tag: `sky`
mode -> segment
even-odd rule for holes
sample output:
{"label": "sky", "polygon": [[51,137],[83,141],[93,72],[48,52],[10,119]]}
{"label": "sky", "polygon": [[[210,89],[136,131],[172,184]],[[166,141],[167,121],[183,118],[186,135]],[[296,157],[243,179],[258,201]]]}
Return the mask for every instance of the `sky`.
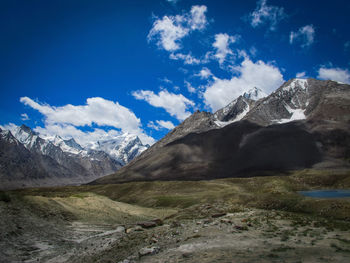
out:
{"label": "sky", "polygon": [[0,111],[0,127],[9,128],[24,124],[30,127],[44,137],[58,135],[64,138],[74,137],[83,146],[92,141],[108,139],[122,133],[136,134],[144,144],[152,144],[161,138],[196,110],[214,112],[245,92],[257,86],[269,95],[284,82],[292,78],[308,78],[329,79],[350,84],[350,41],[349,26],[350,1],[254,0],[217,0],[213,1],[169,0],[126,1],[112,0],[37,0],[29,1],[5,0],[0,2],[0,86],[1,90]]}

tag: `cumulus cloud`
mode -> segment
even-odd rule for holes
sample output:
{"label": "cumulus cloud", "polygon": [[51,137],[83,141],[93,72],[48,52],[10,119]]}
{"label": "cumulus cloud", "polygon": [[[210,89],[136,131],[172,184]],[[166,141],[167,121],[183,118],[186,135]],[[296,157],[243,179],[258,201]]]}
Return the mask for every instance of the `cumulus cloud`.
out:
{"label": "cumulus cloud", "polygon": [[203,68],[199,71],[200,72],[196,74],[193,76],[200,77],[202,79],[207,79],[211,76],[213,75],[209,69],[205,67]]}
{"label": "cumulus cloud", "polygon": [[229,46],[231,44],[236,42],[238,38],[238,36],[229,36],[229,35],[225,33],[215,34],[215,40],[213,44],[213,46],[216,50],[216,53],[213,55],[215,59],[219,61],[220,64],[222,64],[225,60],[228,55],[232,55],[233,53]]}
{"label": "cumulus cloud", "polygon": [[162,108],[166,110],[170,115],[175,117],[179,120],[183,120],[188,117],[191,113],[187,109],[194,106],[194,102],[188,99],[181,94],[177,94],[171,93],[166,90],[162,90],[157,94],[150,90],[139,90],[132,93],[135,98],[139,100],[143,100],[147,102],[152,106]]}
{"label": "cumulus cloud", "polygon": [[[57,107],[35,101],[28,97],[21,97],[20,101],[24,104],[40,112],[44,117],[45,128],[37,128],[42,134],[46,128],[48,134],[56,129],[62,134],[68,133],[77,134],[81,137],[85,133],[75,127],[80,127],[96,125],[113,127],[119,129],[123,132],[127,132],[138,135],[144,143],[154,143],[154,139],[145,134],[141,127],[140,119],[129,109],[115,102],[98,97],[88,98],[85,105],[79,105],[77,106],[69,104],[64,106]],[[78,140],[80,139],[72,135],[72,136]]]}
{"label": "cumulus cloud", "polygon": [[22,121],[26,121],[30,119],[26,113],[22,113],[24,114],[21,114],[21,119]]}
{"label": "cumulus cloud", "polygon": [[306,74],[305,70],[304,72],[299,72],[296,74],[296,78],[305,78]]}
{"label": "cumulus cloud", "polygon": [[207,21],[205,13],[207,12],[207,7],[204,5],[200,5],[202,6],[194,5],[196,6],[192,6],[190,13],[191,14],[188,19],[188,23],[192,31],[193,30],[203,30],[206,26],[208,22]]}
{"label": "cumulus cloud", "polygon": [[158,120],[154,121],[156,122],[150,121],[147,126],[150,128],[157,130],[166,129],[170,130],[176,127],[175,126],[171,121]]}
{"label": "cumulus cloud", "polygon": [[306,25],[306,26],[299,28],[299,30],[295,32],[290,32],[290,39],[289,37],[290,44],[292,44],[296,42],[300,43],[301,47],[304,48],[311,46],[314,42],[315,34],[315,30],[313,26],[314,25]]}
{"label": "cumulus cloud", "polygon": [[164,16],[160,19],[156,19],[153,24],[151,29],[148,35],[148,41],[156,41],[157,45],[167,51],[172,52],[181,49],[181,40],[185,37],[191,32],[197,30],[203,30],[206,26],[208,22],[207,21],[205,14],[207,10],[207,7],[203,5],[201,6],[196,5],[191,8],[190,12],[182,15],[170,16]]}
{"label": "cumulus cloud", "polygon": [[319,79],[330,80],[338,81],[338,82],[350,84],[350,74],[349,70],[345,69],[337,68],[327,68],[323,66],[319,68],[318,73],[318,77]]}
{"label": "cumulus cloud", "polygon": [[277,88],[284,82],[283,77],[279,69],[273,65],[260,60],[254,63],[246,56],[244,60],[239,66],[235,66],[234,69],[238,74],[230,79],[220,79],[216,77],[213,77],[214,81],[207,85],[203,94],[204,102],[213,112],[225,106],[233,100],[247,91],[255,87],[262,89],[265,93],[269,94]]}
{"label": "cumulus cloud", "polygon": [[265,24],[269,24],[269,29],[272,31],[276,30],[277,24],[287,16],[284,11],[284,8],[275,6],[268,6],[267,4],[267,0],[261,0],[257,2],[257,6],[255,10],[249,15],[250,21],[250,23],[254,28],[259,26],[260,25]]}
{"label": "cumulus cloud", "polygon": [[175,51],[180,49],[180,40],[184,37],[189,34],[189,29],[182,26],[181,23],[184,19],[180,16],[164,16],[163,18],[155,21],[151,30],[148,35],[148,40],[150,41],[157,38],[157,46],[161,47],[167,51]]}

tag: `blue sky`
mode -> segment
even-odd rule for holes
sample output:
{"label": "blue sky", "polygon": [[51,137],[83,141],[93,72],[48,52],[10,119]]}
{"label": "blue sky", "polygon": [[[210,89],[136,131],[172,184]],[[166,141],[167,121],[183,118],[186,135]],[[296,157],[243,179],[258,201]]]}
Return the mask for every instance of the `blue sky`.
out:
{"label": "blue sky", "polygon": [[212,1],[168,0],[126,1],[53,0],[19,1],[0,2],[0,84],[2,96],[0,110],[2,127],[24,123],[45,136],[58,134],[65,138],[74,137],[83,145],[89,141],[110,138],[122,131],[137,134],[144,143],[153,143],[197,109],[213,112],[249,89],[256,86],[270,94],[285,81],[296,76],[329,79],[350,83],[350,43],[349,24],[350,2],[337,0],[330,1],[272,0],[247,1],[221,0]]}

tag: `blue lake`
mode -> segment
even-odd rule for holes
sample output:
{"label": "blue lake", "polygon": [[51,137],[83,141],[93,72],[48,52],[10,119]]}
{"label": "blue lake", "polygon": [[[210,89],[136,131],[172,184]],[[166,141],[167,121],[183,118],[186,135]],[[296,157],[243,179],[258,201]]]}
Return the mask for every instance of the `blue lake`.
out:
{"label": "blue lake", "polygon": [[310,191],[299,191],[299,193],[303,195],[308,197],[319,198],[343,198],[350,197],[350,190],[312,190]]}

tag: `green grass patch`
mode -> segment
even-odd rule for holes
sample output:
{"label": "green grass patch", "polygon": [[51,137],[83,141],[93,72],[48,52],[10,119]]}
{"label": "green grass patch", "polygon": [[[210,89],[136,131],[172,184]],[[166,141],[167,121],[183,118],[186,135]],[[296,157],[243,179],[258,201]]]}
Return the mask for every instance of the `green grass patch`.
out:
{"label": "green grass patch", "polygon": [[133,182],[120,184],[100,185],[91,185],[26,189],[14,191],[20,195],[26,195],[50,197],[69,197],[84,198],[89,193],[105,196],[112,200],[152,208],[185,208],[196,205],[220,202],[227,204],[224,211],[229,212],[230,206],[235,213],[237,207],[251,207],[272,210],[278,210],[329,218],[333,220],[341,220],[350,221],[350,202],[345,200],[324,200],[307,198],[296,192],[300,190],[325,189],[336,188],[350,188],[350,171],[317,170],[307,169],[299,171],[292,171],[288,175],[275,173],[270,176],[262,176],[246,178],[230,178],[207,181],[165,181],[143,182]]}
{"label": "green grass patch", "polygon": [[186,208],[196,204],[200,201],[195,198],[190,197],[188,196],[160,196],[155,198],[157,199],[156,203],[156,206],[159,207],[173,207]]}

